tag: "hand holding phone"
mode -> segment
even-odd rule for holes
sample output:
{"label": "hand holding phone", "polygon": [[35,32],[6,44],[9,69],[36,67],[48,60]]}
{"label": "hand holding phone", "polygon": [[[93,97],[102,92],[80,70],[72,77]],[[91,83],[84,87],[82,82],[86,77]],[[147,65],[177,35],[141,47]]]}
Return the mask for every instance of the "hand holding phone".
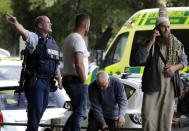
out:
{"label": "hand holding phone", "polygon": [[161,37],[159,26],[158,28],[157,25],[154,29],[154,33],[156,37]]}
{"label": "hand holding phone", "polygon": [[153,29],[152,40],[154,42],[157,40],[155,39],[161,37],[161,35],[159,30],[160,30],[157,26]]}

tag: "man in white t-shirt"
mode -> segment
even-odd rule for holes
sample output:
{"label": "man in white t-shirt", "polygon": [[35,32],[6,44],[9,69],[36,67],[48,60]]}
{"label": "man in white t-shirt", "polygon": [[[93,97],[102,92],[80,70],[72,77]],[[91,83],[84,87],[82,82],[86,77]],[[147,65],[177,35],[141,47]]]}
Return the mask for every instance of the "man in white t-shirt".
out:
{"label": "man in white t-shirt", "polygon": [[87,49],[83,36],[87,35],[90,25],[90,17],[85,14],[81,14],[76,17],[75,26],[75,31],[69,35],[68,36],[65,40],[63,46],[64,67],[62,83],[65,89],[71,100],[71,101],[73,112],[71,116],[68,119],[63,130],[64,131],[80,131],[81,125],[81,123],[86,114],[87,99],[88,93],[87,77],[88,69],[88,53]]}

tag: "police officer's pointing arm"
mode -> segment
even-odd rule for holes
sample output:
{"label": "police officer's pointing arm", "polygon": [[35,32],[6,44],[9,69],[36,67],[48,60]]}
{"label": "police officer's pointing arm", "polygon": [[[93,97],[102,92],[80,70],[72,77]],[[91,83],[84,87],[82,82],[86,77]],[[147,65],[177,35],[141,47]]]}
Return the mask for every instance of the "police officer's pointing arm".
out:
{"label": "police officer's pointing arm", "polygon": [[29,34],[29,31],[24,28],[17,20],[16,17],[13,16],[9,14],[6,14],[6,19],[8,23],[12,24],[15,28],[21,35],[24,40],[26,40]]}

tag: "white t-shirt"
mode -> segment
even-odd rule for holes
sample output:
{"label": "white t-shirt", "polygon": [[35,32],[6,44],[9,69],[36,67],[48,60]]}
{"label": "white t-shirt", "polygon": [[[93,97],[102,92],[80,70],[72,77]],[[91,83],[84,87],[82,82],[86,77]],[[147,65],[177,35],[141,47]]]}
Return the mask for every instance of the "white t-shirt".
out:
{"label": "white t-shirt", "polygon": [[88,59],[89,53],[88,53],[86,45],[84,40],[80,34],[76,33],[71,33],[65,40],[63,46],[63,50],[64,64],[63,75],[73,75],[78,76],[78,75],[75,68],[75,59],[74,57],[76,52],[82,52],[84,57],[83,62],[84,64],[86,77],[87,77],[88,71]]}

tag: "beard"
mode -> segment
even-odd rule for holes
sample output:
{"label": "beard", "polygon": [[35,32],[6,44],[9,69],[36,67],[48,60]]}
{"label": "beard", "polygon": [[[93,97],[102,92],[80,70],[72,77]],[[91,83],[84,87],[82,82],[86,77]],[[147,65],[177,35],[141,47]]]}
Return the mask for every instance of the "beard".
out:
{"label": "beard", "polygon": [[170,43],[170,33],[167,35],[161,35],[161,36],[157,38],[158,43],[168,45],[169,47]]}
{"label": "beard", "polygon": [[85,32],[84,36],[87,36],[89,32],[89,30],[85,30]]}

